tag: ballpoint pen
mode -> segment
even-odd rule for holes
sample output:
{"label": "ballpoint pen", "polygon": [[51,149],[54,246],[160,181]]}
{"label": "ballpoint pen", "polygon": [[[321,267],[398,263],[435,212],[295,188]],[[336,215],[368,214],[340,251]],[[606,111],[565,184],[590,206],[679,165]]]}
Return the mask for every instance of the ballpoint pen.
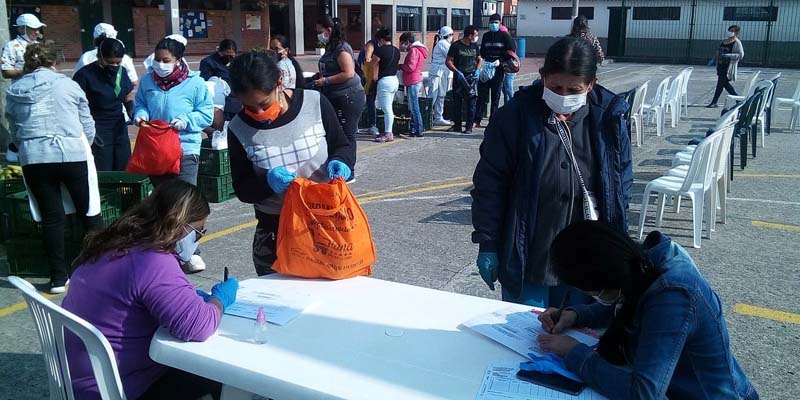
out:
{"label": "ballpoint pen", "polygon": [[228,267],[224,267],[224,276],[223,281],[227,281],[229,276],[229,271]]}
{"label": "ballpoint pen", "polygon": [[553,314],[551,318],[553,321],[553,325],[551,328],[549,333],[552,334],[555,327],[559,321],[569,297],[570,292],[568,291],[567,291],[564,296],[560,305],[559,309]]}

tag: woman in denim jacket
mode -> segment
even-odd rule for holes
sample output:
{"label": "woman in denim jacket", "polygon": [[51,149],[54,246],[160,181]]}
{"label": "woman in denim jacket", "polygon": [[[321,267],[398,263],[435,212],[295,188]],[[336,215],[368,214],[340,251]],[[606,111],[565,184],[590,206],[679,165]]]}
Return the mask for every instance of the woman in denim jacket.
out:
{"label": "woman in denim jacket", "polygon": [[540,335],[539,344],[544,351],[554,353],[564,358],[565,366],[596,391],[613,399],[758,399],[758,394],[731,352],[729,338],[720,300],[686,251],[668,237],[656,231],[649,234],[641,247],[619,231],[598,222],[588,221],[574,224],[562,231],[553,242],[550,253],[551,261],[559,278],[595,297],[597,302],[565,309],[557,318],[558,309],[547,309],[539,318],[544,329],[556,334],[572,327],[608,327],[595,350],[565,335]]}

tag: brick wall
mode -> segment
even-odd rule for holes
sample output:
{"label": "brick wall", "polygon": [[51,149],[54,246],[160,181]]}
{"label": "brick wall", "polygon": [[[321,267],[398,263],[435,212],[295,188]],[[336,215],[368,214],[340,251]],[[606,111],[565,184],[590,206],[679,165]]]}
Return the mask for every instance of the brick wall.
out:
{"label": "brick wall", "polygon": [[60,51],[63,51],[63,56],[68,60],[75,60],[79,58],[82,53],[81,29],[78,8],[70,6],[42,5],[41,10],[42,21],[48,25],[44,30],[45,36],[45,40],[53,40]]}
{"label": "brick wall", "polygon": [[[143,57],[151,53],[159,41],[164,37],[165,25],[163,12],[157,8],[133,8],[133,23],[136,28],[135,37],[136,54]],[[197,39],[189,38],[186,51],[186,55],[205,55],[213,52],[221,40],[228,38],[233,39],[232,16],[231,11],[217,10],[205,10],[208,24],[208,38]],[[242,35],[242,43],[237,43],[240,51],[248,50],[254,47],[268,47],[269,31],[269,20],[268,11],[265,11],[261,17],[262,23],[261,30],[243,30]],[[252,14],[256,12],[243,12],[241,18],[243,26],[245,22],[245,14]]]}

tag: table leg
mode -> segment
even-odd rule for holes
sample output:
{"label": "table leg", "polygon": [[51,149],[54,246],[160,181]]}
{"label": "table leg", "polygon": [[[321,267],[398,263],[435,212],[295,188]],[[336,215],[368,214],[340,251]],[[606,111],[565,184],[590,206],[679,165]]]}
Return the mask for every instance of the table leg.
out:
{"label": "table leg", "polygon": [[252,400],[253,394],[232,386],[228,385],[223,385],[220,400]]}

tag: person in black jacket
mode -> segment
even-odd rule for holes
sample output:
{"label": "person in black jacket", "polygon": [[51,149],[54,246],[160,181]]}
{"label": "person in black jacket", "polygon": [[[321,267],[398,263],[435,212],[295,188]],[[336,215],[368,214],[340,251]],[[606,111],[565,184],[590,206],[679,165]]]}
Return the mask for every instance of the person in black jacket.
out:
{"label": "person in black jacket", "polygon": [[576,221],[597,219],[611,225],[616,230],[627,234],[626,214],[633,184],[631,147],[622,114],[629,108],[623,99],[596,83],[597,64],[594,49],[587,41],[568,37],[558,41],[548,51],[540,74],[543,79],[523,89],[490,119],[480,151],[481,157],[474,173],[472,199],[473,242],[480,245],[477,265],[482,278],[492,290],[497,279],[502,284],[503,300],[543,307],[558,306],[569,293],[567,304],[578,304],[590,300],[584,293],[562,284],[552,270],[548,256],[552,239],[565,227]]}
{"label": "person in black jacket", "polygon": [[215,76],[219,77],[230,84],[230,80],[229,65],[237,53],[237,47],[236,42],[230,39],[224,39],[218,45],[215,52],[202,60],[199,67],[200,75],[205,81]]}
{"label": "person in black jacket", "polygon": [[236,57],[231,64],[231,90],[244,107],[230,123],[228,129],[229,154],[234,191],[242,202],[254,204],[257,223],[253,246],[253,259],[256,271],[259,276],[275,272],[271,268],[276,259],[277,228],[285,191],[293,180],[299,176],[319,182],[327,182],[338,177],[346,179],[351,175],[353,163],[351,143],[344,134],[334,109],[330,102],[316,91],[299,89],[291,90],[283,88],[281,71],[272,55],[259,52],[251,52]]}
{"label": "person in black jacket", "polygon": [[[480,48],[480,54],[484,61],[491,63],[497,61],[501,63],[507,61],[511,57],[507,51],[516,52],[516,45],[508,32],[504,32],[500,30],[501,18],[499,14],[495,14],[490,17],[489,30],[483,36]],[[504,79],[504,71],[502,66],[498,66],[492,79],[485,82],[479,82],[478,87],[478,95],[477,108],[474,120],[474,126],[479,127],[486,110],[486,105],[491,95],[491,114],[495,113],[499,106],[499,101],[502,91],[502,87]]]}

